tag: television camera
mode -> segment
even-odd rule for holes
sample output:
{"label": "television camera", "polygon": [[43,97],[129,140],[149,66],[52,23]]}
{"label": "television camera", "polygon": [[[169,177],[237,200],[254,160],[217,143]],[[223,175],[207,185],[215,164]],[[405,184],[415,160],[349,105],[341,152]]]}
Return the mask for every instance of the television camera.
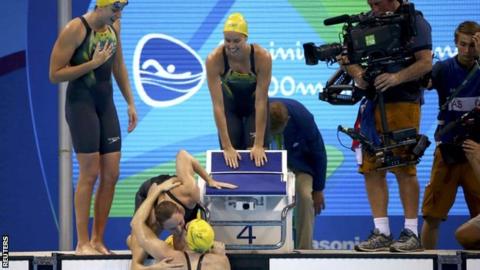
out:
{"label": "television camera", "polygon": [[[414,62],[413,54],[408,47],[409,43],[416,34],[416,12],[413,4],[407,2],[401,4],[398,10],[380,15],[376,15],[370,12],[356,15],[342,15],[324,20],[325,26],[344,23],[342,32],[343,38],[343,43],[334,43],[317,46],[312,42],[303,44],[305,60],[307,65],[317,65],[319,61],[323,61],[330,65],[337,61],[337,56],[346,56],[351,64],[357,64],[365,68],[364,79],[370,86],[364,90],[357,87],[349,74],[340,68],[330,77],[319,97],[322,100],[334,105],[353,105],[363,98],[377,101],[381,114],[381,123],[384,133],[380,134],[381,141],[380,145],[376,145],[368,138],[356,130],[339,126],[337,130],[360,142],[367,153],[377,158],[377,170],[382,170],[394,167],[415,164],[419,162],[430,142],[427,136],[418,134],[415,128],[392,131],[389,131],[386,119],[383,97],[382,93],[375,90],[373,83],[376,77],[392,65],[407,65]],[[397,149],[407,149],[406,154],[399,155]]]}
{"label": "television camera", "polygon": [[480,108],[478,107],[464,114],[456,120],[444,126],[439,126],[435,134],[436,141],[442,141],[442,136],[455,129],[461,128],[462,129],[454,133],[459,134],[454,137],[452,142],[442,142],[438,146],[442,155],[443,161],[447,164],[454,164],[464,162],[466,161],[466,157],[462,145],[465,140],[469,139],[480,143]]}
{"label": "television camera", "polygon": [[[413,3],[403,3],[397,11],[379,15],[371,13],[361,13],[357,15],[341,15],[323,20],[326,26],[344,23],[342,32],[343,38],[343,43],[334,43],[317,46],[312,42],[303,44],[305,60],[307,65],[317,65],[319,61],[323,61],[330,65],[336,62],[337,55],[343,55],[348,57],[350,64],[359,64],[365,68],[365,74],[364,79],[372,85],[374,80],[388,65],[413,62],[412,53],[406,48],[409,41],[416,35],[415,20],[416,12]],[[348,105],[355,104],[364,96],[372,99],[375,95],[375,90],[371,87],[365,91],[355,87],[351,77],[339,68],[327,82],[319,98],[335,105]]]}
{"label": "television camera", "polygon": [[445,134],[458,127],[462,127],[464,132],[462,132],[454,138],[454,144],[461,146],[465,140],[470,139],[475,141],[480,142],[480,107],[477,107],[466,113],[459,118],[455,121],[451,122],[440,129],[436,135],[439,139]]}

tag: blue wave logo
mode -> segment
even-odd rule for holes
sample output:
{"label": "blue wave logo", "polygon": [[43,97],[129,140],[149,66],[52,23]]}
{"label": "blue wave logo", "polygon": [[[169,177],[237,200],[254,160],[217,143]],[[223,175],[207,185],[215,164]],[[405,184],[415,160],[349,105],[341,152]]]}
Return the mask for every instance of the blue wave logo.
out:
{"label": "blue wave logo", "polygon": [[201,87],[205,79],[205,68],[203,62],[197,53],[186,44],[179,40],[167,35],[154,33],[146,35],[140,39],[134,52],[133,67],[133,74],[135,86],[140,97],[145,103],[153,107],[167,107],[179,104],[194,95]]}

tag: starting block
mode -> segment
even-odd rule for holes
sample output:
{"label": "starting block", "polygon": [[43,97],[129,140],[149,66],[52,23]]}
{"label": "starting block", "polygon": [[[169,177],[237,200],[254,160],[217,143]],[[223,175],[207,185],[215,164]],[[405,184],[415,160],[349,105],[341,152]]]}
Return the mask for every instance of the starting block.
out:
{"label": "starting block", "polygon": [[250,156],[250,151],[238,151],[241,156],[238,168],[232,169],[226,165],[223,155],[223,151],[207,151],[206,170],[214,180],[231,183],[237,185],[238,189],[215,189],[206,187],[204,181],[199,181],[200,190],[202,195],[202,200],[207,212],[207,218],[215,230],[216,240],[224,242],[227,250],[249,250],[254,251],[263,250],[268,251],[291,252],[293,248],[292,217],[292,210],[295,205],[295,179],[294,174],[287,171],[287,153],[283,150],[266,151],[268,161],[263,167],[256,167]]}

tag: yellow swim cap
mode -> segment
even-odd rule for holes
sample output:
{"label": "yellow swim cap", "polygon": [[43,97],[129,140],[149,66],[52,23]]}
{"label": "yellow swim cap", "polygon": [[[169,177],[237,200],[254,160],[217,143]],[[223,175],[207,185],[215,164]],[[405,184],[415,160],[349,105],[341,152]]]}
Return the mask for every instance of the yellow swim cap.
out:
{"label": "yellow swim cap", "polygon": [[186,241],[189,248],[194,251],[200,253],[204,253],[212,248],[214,241],[214,237],[215,237],[213,229],[205,220],[197,218],[189,222],[186,235]]}
{"label": "yellow swim cap", "polygon": [[248,25],[246,21],[241,13],[232,13],[227,19],[227,20],[224,25],[224,32],[230,31],[240,33],[246,35],[244,36],[248,36]]}
{"label": "yellow swim cap", "polygon": [[126,3],[129,1],[127,0],[96,0],[96,3],[97,7],[103,7],[116,3],[114,2]]}

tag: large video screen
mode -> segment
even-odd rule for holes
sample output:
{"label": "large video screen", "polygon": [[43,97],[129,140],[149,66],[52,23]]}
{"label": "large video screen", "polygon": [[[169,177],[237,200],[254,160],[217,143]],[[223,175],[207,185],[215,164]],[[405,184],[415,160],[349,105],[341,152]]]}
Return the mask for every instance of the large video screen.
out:
{"label": "large video screen", "polygon": [[[334,106],[319,100],[318,96],[327,80],[338,66],[329,67],[324,63],[314,66],[306,66],[301,44],[314,41],[317,45],[338,41],[342,25],[324,26],[323,19],[343,14],[355,14],[368,10],[367,0],[241,0],[186,0],[178,1],[132,0],[123,12],[121,35],[124,55],[139,117],[139,123],[135,131],[129,134],[125,131],[128,123],[126,103],[115,85],[115,99],[122,127],[123,144],[120,177],[111,213],[111,217],[129,217],[133,214],[134,195],[139,185],[145,180],[157,174],[175,172],[174,161],[178,149],[186,149],[204,162],[206,149],[219,149],[219,145],[210,96],[206,81],[205,60],[209,53],[223,41],[223,23],[231,12],[242,12],[249,24],[249,43],[259,43],[272,54],[273,68],[269,97],[285,97],[300,101],[312,112],[325,141],[328,153],[328,176],[325,192],[327,208],[322,215],[340,216],[344,215],[369,216],[370,210],[365,193],[363,178],[358,172],[353,152],[349,149],[350,139],[345,136],[337,136],[337,125],[353,126],[359,104],[352,106]],[[413,2],[432,26],[435,61],[456,55],[453,39],[454,28],[461,22],[468,19],[480,21],[480,9],[480,1],[423,0]],[[422,108],[421,132],[433,138],[438,108],[436,91],[427,91],[425,95],[425,103]],[[434,146],[430,146],[418,167],[418,175],[422,192],[429,179]],[[395,178],[389,174],[390,201],[389,214],[403,215]],[[450,213],[456,215],[464,215],[468,212],[463,200],[459,199]],[[79,168],[74,162],[76,175]]]}

